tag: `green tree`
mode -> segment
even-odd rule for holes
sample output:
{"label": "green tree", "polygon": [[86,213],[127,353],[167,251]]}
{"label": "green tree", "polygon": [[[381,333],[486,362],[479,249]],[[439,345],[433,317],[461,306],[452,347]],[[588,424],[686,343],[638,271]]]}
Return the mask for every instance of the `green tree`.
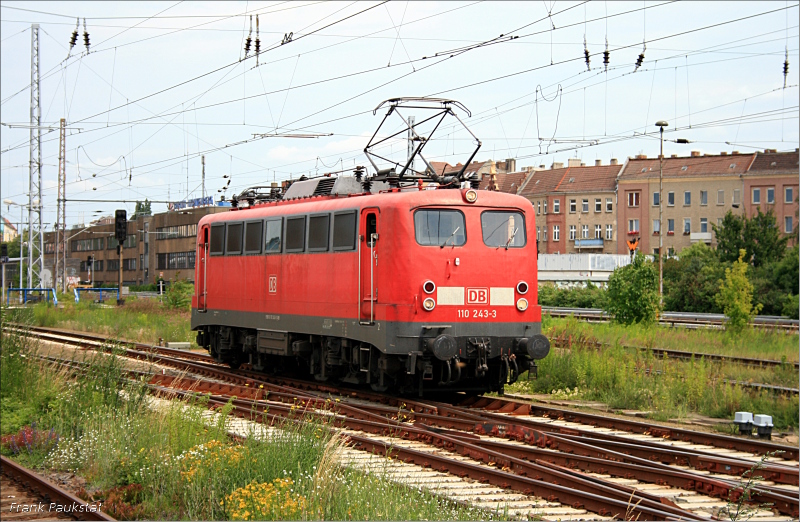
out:
{"label": "green tree", "polygon": [[747,253],[745,249],[741,249],[739,257],[732,268],[726,268],[724,282],[720,280],[721,288],[717,296],[717,302],[729,319],[725,328],[736,333],[741,332],[748,324],[754,315],[758,313],[763,305],[759,304],[753,305],[753,286],[747,276],[747,270],[748,266],[744,259]]}
{"label": "green tree", "polygon": [[151,209],[151,204],[147,198],[144,202],[137,201],[136,204],[135,210],[133,214],[130,219],[135,219],[140,216],[152,216]]}
{"label": "green tree", "polygon": [[709,313],[719,313],[723,312],[716,302],[716,295],[719,289],[719,281],[724,275],[725,264],[720,261],[715,250],[700,241],[686,249],[682,250],[679,259],[668,259],[664,266],[664,305],[666,310],[684,312]]}
{"label": "green tree", "polygon": [[609,279],[604,309],[618,321],[623,324],[644,323],[650,323],[654,322],[660,309],[658,290],[658,269],[654,263],[646,259],[644,255],[637,253],[633,260],[629,265],[616,269],[612,274]]}
{"label": "green tree", "polygon": [[754,288],[754,300],[763,306],[761,312],[768,315],[784,315],[797,318],[798,288],[800,284],[800,276],[798,268],[798,260],[800,253],[797,244],[787,251],[785,256],[781,260],[763,265],[750,271],[750,279]]}
{"label": "green tree", "polygon": [[743,215],[736,216],[729,210],[724,218],[721,225],[712,225],[717,241],[717,249],[720,260],[727,262],[733,262],[738,259],[740,250],[744,249],[746,253],[744,259],[749,262],[752,258],[753,265],[757,267],[782,259],[786,252],[786,246],[789,238],[780,232],[774,212],[771,208],[765,214],[758,208],[756,214],[748,218]]}

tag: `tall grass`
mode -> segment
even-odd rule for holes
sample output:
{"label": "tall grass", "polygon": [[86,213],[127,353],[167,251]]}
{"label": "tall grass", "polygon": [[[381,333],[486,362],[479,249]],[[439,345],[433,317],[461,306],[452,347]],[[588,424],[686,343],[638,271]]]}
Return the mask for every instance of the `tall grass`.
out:
{"label": "tall grass", "polygon": [[[343,468],[337,459],[343,443],[324,422],[314,418],[289,419],[270,428],[251,422],[244,442],[234,442],[228,435],[231,428],[230,404],[210,417],[206,396],[190,396],[182,400],[162,401],[155,408],[143,381],[131,380],[114,346],[110,346],[103,352],[77,352],[73,363],[85,371],[64,370],[37,360],[36,348],[20,336],[4,336],[0,360],[0,397],[3,407],[3,422],[0,428],[5,441],[25,424],[25,434],[44,431],[55,434],[45,444],[22,446],[12,443],[0,444],[0,450],[30,465],[54,471],[68,471],[85,477],[88,487],[79,493],[86,499],[101,500],[111,515],[121,519],[348,519],[491,519],[491,513],[467,508],[423,492],[388,482],[383,476]],[[252,510],[241,510],[238,504],[254,506]]]}

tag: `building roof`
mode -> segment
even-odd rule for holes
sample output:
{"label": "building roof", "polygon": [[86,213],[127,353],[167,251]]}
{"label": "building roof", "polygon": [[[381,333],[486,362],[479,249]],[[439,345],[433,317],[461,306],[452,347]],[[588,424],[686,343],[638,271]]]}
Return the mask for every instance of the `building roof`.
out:
{"label": "building roof", "polygon": [[789,173],[797,175],[800,168],[800,153],[796,150],[791,152],[783,152],[779,153],[775,152],[756,153],[756,156],[747,174],[762,175],[770,173]]}
{"label": "building roof", "polygon": [[521,194],[528,197],[552,193],[614,192],[616,185],[616,179],[623,165],[616,165],[594,166],[581,166],[535,171]]}
{"label": "building roof", "polygon": [[16,228],[7,218],[3,217],[4,227],[7,227],[17,233],[17,229]]}
{"label": "building roof", "polygon": [[[521,172],[505,173],[497,173],[496,175],[497,187],[498,191],[512,194],[516,194],[526,178],[530,173],[526,171],[519,171]],[[480,189],[487,190],[491,181],[491,175],[487,174],[484,174],[479,187]]]}
{"label": "building roof", "polygon": [[[699,176],[720,176],[741,175],[747,172],[755,158],[756,154],[734,154],[730,155],[713,155],[663,158],[663,178],[685,178]],[[619,181],[633,180],[658,179],[659,175],[660,161],[658,157],[653,158],[637,157],[629,159],[619,176]]]}

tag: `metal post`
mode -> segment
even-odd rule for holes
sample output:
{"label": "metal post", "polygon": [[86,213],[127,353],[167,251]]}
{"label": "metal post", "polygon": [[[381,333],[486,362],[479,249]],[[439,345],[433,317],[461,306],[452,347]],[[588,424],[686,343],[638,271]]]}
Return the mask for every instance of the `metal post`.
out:
{"label": "metal post", "polygon": [[660,128],[660,149],[659,190],[659,301],[661,306],[663,307],[663,133],[664,127],[663,124]]}
{"label": "metal post", "polygon": [[123,243],[118,243],[119,264],[119,268],[118,275],[119,273],[118,286],[118,297],[117,304],[122,306],[122,301],[121,297],[122,293],[123,277]]}
{"label": "metal post", "polygon": [[61,117],[60,123],[59,170],[58,203],[55,252],[56,252],[56,260],[54,278],[56,288],[59,272],[59,264],[61,269],[62,287],[62,292],[66,293],[67,289],[67,284],[66,277],[67,273],[66,266],[66,222],[65,213],[66,195],[65,191],[66,183],[66,171],[65,167],[66,163],[65,134],[65,119]]}
{"label": "metal post", "polygon": [[[19,204],[20,212],[20,220],[18,233],[20,240],[19,267],[19,288],[24,288],[25,286],[23,282],[23,235],[22,231],[23,219],[23,206]],[[20,291],[20,304],[22,301],[22,294]]]}

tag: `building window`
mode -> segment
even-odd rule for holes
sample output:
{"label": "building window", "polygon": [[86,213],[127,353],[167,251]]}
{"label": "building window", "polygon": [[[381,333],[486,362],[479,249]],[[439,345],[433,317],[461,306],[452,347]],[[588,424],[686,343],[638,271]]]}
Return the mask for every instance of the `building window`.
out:
{"label": "building window", "polygon": [[638,233],[639,229],[639,220],[637,219],[629,219],[629,223],[628,232],[631,233]]}
{"label": "building window", "polygon": [[574,241],[576,238],[576,226],[574,225],[570,225],[569,228],[569,239],[570,241]]}
{"label": "building window", "polygon": [[156,228],[156,240],[172,239],[197,236],[197,224],[188,224],[186,225],[181,225],[161,227]]}
{"label": "building window", "polygon": [[740,204],[740,200],[741,198],[739,189],[734,189],[733,192],[733,204],[736,205]]}
{"label": "building window", "polygon": [[589,204],[588,199],[582,199],[582,212],[588,212],[589,210]]}
{"label": "building window", "polygon": [[577,204],[575,199],[571,199],[569,203],[569,212],[571,213],[575,213],[577,208],[576,206]]}
{"label": "building window", "polygon": [[724,205],[725,198],[724,194],[724,190],[718,190],[717,199],[717,205]]}
{"label": "building window", "polygon": [[541,213],[541,201],[537,201],[537,215],[540,215]]}
{"label": "building window", "polygon": [[720,227],[722,226],[723,222],[723,218],[717,218],[717,226]]}
{"label": "building window", "polygon": [[760,204],[761,202],[761,192],[760,188],[753,188],[752,191],[752,203],[755,204]]}
{"label": "building window", "polygon": [[656,234],[660,234],[660,221],[661,220],[655,219],[653,221],[653,233]]}
{"label": "building window", "polygon": [[612,212],[613,210],[613,205],[612,198],[606,198],[606,212]]}
{"label": "building window", "polygon": [[691,230],[691,219],[689,218],[684,218],[684,235],[686,235],[690,234]]}
{"label": "building window", "polygon": [[134,258],[128,258],[123,260],[123,271],[135,271],[136,269],[136,261],[138,261]]}
{"label": "building window", "polygon": [[602,225],[598,224],[596,225],[595,226],[595,239],[602,239]]}
{"label": "building window", "polygon": [[606,228],[606,232],[605,239],[608,240],[612,240],[613,238],[613,225],[607,223]]}
{"label": "building window", "polygon": [[793,195],[793,187],[785,187],[785,203],[793,203],[794,196]]}
{"label": "building window", "polygon": [[700,202],[701,206],[707,205],[708,203],[708,196],[707,191],[702,190],[704,191],[700,191]]}
{"label": "building window", "polygon": [[775,200],[774,193],[774,187],[769,187],[766,189],[767,199],[767,204],[774,204]]}
{"label": "building window", "polygon": [[600,198],[596,198],[595,201],[595,212],[602,212],[602,201]]}
{"label": "building window", "polygon": [[691,204],[691,192],[689,191],[685,191],[684,194],[684,206],[690,206]]}
{"label": "building window", "polygon": [[547,226],[546,225],[542,227],[542,241],[547,242],[548,238]]}
{"label": "building window", "polygon": [[668,206],[674,206],[675,204],[675,197],[674,192],[668,192]]}
{"label": "building window", "polygon": [[560,241],[560,228],[558,225],[554,225],[553,230],[553,241]]}
{"label": "building window", "polygon": [[668,234],[674,234],[674,219],[668,219]]}
{"label": "building window", "polygon": [[582,236],[580,236],[584,239],[588,238],[589,230],[589,226],[587,225],[582,225],[582,232],[581,230]]}
{"label": "building window", "polygon": [[[118,272],[119,270],[119,261],[118,259],[114,259],[112,260],[107,260],[106,266],[106,270],[110,272]],[[95,272],[99,271],[95,268]]]}
{"label": "building window", "polygon": [[545,200],[543,202],[543,212],[546,216],[547,212],[548,202],[549,201]]}
{"label": "building window", "polygon": [[789,234],[793,232],[793,218],[790,216],[786,216],[785,219],[785,233]]}
{"label": "building window", "polygon": [[639,201],[640,193],[638,192],[628,192],[628,207],[638,207],[639,205]]}
{"label": "building window", "polygon": [[560,213],[560,199],[554,199],[553,206],[553,212],[557,214]]}
{"label": "building window", "polygon": [[540,240],[540,227],[537,226],[536,238],[537,242]]}
{"label": "building window", "polygon": [[659,206],[660,202],[660,193],[658,192],[654,192],[653,195],[653,206]]}
{"label": "building window", "polygon": [[707,218],[701,218],[700,221],[700,232],[703,233],[707,233],[708,231],[708,222]]}

